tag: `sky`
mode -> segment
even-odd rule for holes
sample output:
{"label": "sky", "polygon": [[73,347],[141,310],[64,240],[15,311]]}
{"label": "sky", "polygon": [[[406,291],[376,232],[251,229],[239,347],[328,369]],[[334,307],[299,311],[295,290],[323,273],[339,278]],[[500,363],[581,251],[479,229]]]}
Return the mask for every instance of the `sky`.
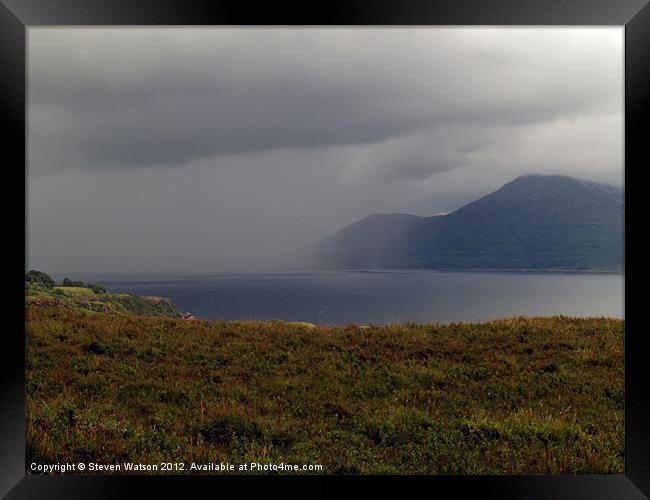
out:
{"label": "sky", "polygon": [[28,267],[54,273],[121,272],[200,272],[270,268],[298,249],[372,213],[407,213],[425,216],[446,213],[495,190],[518,176],[528,174],[560,174],[619,186],[623,183],[623,28],[501,28],[497,27],[457,28],[32,28],[28,28]]}

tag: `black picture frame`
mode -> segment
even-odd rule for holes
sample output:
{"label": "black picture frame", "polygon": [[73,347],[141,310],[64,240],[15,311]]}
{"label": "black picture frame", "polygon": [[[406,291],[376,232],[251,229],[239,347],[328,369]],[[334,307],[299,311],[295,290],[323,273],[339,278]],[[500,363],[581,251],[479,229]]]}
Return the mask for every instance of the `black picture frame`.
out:
{"label": "black picture frame", "polygon": [[[291,4],[214,0],[0,0],[0,100],[5,188],[5,249],[25,256],[26,242],[15,244],[19,230],[26,234],[26,216],[20,230],[17,203],[8,194],[14,191],[23,196],[26,215],[26,29],[31,26],[60,25],[498,25],[625,25],[625,204],[626,208],[625,293],[625,377],[626,399],[625,424],[625,474],[620,476],[460,476],[341,478],[343,485],[326,477],[300,478],[299,483],[318,483],[318,492],[336,483],[336,488],[366,485],[371,479],[382,487],[421,486],[433,496],[450,487],[456,494],[471,493],[500,498],[643,498],[650,494],[650,395],[643,381],[647,377],[648,333],[642,318],[645,280],[643,230],[645,171],[648,167],[644,149],[650,135],[650,7],[647,0],[437,0],[418,1],[363,0]],[[225,485],[243,487],[246,477],[224,477],[64,476],[26,476],[24,470],[25,435],[24,316],[23,273],[10,256],[4,269],[12,269],[4,310],[0,390],[2,406],[0,425],[0,493],[8,498],[99,498],[121,496],[137,487],[162,488],[168,493],[180,492],[187,498],[196,485],[218,494]],[[299,478],[284,477],[254,478],[254,483],[280,487],[285,494]]]}

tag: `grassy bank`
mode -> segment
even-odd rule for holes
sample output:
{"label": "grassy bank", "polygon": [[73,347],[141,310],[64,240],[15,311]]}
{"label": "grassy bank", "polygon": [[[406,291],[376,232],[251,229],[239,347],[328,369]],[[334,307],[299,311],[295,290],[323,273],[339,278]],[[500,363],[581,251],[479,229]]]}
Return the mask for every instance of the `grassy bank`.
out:
{"label": "grassy bank", "polygon": [[73,310],[118,313],[119,314],[136,314],[141,315],[178,317],[180,314],[173,302],[169,299],[161,297],[132,295],[134,294],[97,292],[88,287],[72,286],[58,286],[46,287],[32,283],[25,283],[25,298],[27,306],[48,306]]}
{"label": "grassy bank", "polygon": [[243,462],[321,464],[325,473],[623,473],[623,322],[619,320],[563,318],[514,319],[478,324],[322,328],[277,322],[224,322],[125,315],[32,305],[27,308],[26,358],[27,374],[27,464],[87,461],[106,463],[133,462],[238,463]]}

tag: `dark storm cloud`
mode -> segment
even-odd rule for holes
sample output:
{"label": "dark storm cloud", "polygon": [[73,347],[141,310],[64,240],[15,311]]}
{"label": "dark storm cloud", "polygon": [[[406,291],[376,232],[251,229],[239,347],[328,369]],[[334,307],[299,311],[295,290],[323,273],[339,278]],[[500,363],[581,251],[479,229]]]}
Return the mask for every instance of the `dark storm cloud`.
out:
{"label": "dark storm cloud", "polygon": [[[68,144],[85,165],[138,166],[180,165],[195,159],[224,154],[261,151],[281,148],[326,146],[334,144],[374,142],[399,133],[405,133],[422,125],[428,118],[420,112],[404,112],[387,96],[373,88],[364,89],[340,85],[324,88],[317,84],[302,87],[300,81],[272,82],[265,86],[255,82],[229,86],[174,88],[151,88],[151,94],[140,100],[131,95],[105,97],[99,92],[81,108],[80,103],[60,104],[54,108],[62,119],[50,136],[65,144],[66,138],[74,138],[75,144]],[[34,91],[35,111],[39,108],[38,92]],[[113,107],[111,100],[120,102]]]}
{"label": "dark storm cloud", "polygon": [[[611,83],[601,77],[610,68],[589,55],[581,60],[582,67],[573,67],[585,48],[550,43],[548,47],[541,47],[543,37],[512,33],[517,42],[504,44],[504,34],[485,32],[480,42],[459,30],[422,30],[386,29],[364,30],[311,29],[205,30],[74,29],[70,30],[33,30],[30,39],[30,125],[33,130],[35,160],[56,150],[55,161],[43,162],[43,169],[146,166],[179,166],[200,158],[286,148],[310,148],[337,145],[373,143],[453,123],[495,125],[536,123],[572,113],[593,112],[611,107]],[[420,176],[426,160],[419,169],[405,163],[404,170],[386,178]],[[529,44],[529,50],[522,50],[516,43]],[[559,71],[547,72],[554,65]],[[539,60],[528,61],[531,54]]]}
{"label": "dark storm cloud", "polygon": [[28,125],[29,129],[28,242],[30,266],[50,271],[89,270],[206,270],[270,265],[297,248],[374,212],[399,212],[426,215],[449,212],[525,173],[556,173],[620,185],[622,181],[622,29],[571,28],[440,28],[290,29],[30,28],[28,34]]}

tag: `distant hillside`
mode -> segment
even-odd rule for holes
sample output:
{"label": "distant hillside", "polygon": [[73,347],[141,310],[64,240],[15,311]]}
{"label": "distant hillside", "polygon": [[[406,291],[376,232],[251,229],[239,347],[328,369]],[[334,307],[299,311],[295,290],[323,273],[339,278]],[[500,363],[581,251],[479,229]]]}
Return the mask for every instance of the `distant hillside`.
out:
{"label": "distant hillside", "polygon": [[148,296],[141,296],[123,293],[107,293],[105,286],[98,284],[90,284],[66,279],[59,285],[49,276],[43,272],[31,270],[25,276],[25,300],[27,306],[55,307],[70,310],[104,312],[153,316],[163,316],[177,318],[192,319],[191,315],[179,312],[173,302],[168,298]]}
{"label": "distant hillside", "polygon": [[517,178],[496,191],[444,216],[421,217],[404,214],[373,214],[325,238],[307,250],[307,257],[311,266],[328,268],[389,268],[565,270],[604,271],[622,271],[624,259],[624,198],[622,189],[562,176],[529,175]]}

